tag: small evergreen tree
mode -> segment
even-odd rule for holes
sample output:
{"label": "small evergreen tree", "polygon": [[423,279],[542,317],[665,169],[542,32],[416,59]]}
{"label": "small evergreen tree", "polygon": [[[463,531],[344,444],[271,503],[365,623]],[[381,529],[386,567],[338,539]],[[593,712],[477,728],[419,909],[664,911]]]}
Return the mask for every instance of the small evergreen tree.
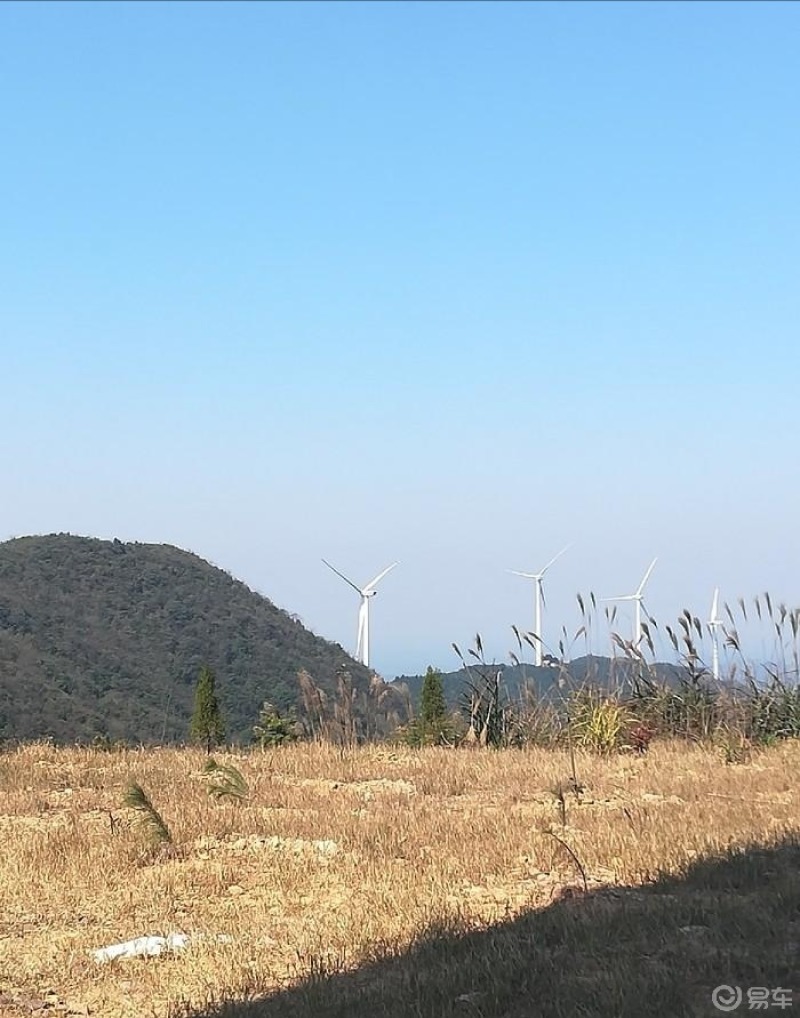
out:
{"label": "small evergreen tree", "polygon": [[409,728],[410,741],[416,746],[437,744],[452,735],[452,725],[448,714],[441,673],[429,665],[426,672],[420,696],[419,715]]}
{"label": "small evergreen tree", "polygon": [[298,739],[297,720],[293,709],[284,716],[275,706],[268,701],[264,701],[260,713],[258,722],[253,729],[254,738],[262,748],[278,746]]}
{"label": "small evergreen tree", "polygon": [[224,737],[224,724],[215,690],[215,677],[213,671],[205,665],[200,671],[195,693],[194,711],[190,726],[190,735],[193,740],[204,743],[209,755],[213,747],[221,742]]}

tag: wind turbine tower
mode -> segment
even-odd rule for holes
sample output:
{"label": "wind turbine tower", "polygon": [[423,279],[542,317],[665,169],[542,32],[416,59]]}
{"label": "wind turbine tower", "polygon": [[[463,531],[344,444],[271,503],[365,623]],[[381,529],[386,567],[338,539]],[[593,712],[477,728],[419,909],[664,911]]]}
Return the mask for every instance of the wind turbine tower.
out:
{"label": "wind turbine tower", "polygon": [[718,614],[719,600],[719,588],[716,588],[714,592],[710,617],[707,623],[711,637],[712,645],[712,676],[714,681],[718,682],[720,677],[719,652],[719,643],[718,630],[724,625]]}
{"label": "wind turbine tower", "polygon": [[605,601],[635,601],[635,622],[633,642],[637,647],[642,637],[642,612],[643,594],[644,588],[650,576],[657,561],[657,558],[652,561],[635,593],[602,599]]}
{"label": "wind turbine tower", "polygon": [[369,629],[369,608],[370,600],[377,593],[376,586],[398,563],[394,563],[385,569],[366,585],[362,588],[358,586],[323,558],[324,564],[356,591],[361,598],[358,615],[358,626],[357,643],[355,656],[364,666],[369,667],[370,642]]}
{"label": "wind turbine tower", "polygon": [[542,609],[544,601],[543,586],[543,578],[547,571],[572,545],[567,545],[537,573],[531,573],[509,570],[512,574],[534,581],[534,634],[536,638],[534,647],[535,665],[541,668],[543,661],[542,618]]}

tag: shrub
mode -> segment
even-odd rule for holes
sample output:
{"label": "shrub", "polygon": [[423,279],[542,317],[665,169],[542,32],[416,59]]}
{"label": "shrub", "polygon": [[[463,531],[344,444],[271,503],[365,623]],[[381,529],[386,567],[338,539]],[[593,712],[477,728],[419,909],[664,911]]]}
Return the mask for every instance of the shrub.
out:
{"label": "shrub", "polygon": [[750,734],[754,741],[765,743],[777,739],[800,737],[800,687],[788,687],[774,675],[769,685],[765,688],[759,687],[751,681],[749,697],[747,702],[748,726]]}
{"label": "shrub", "polygon": [[260,711],[258,723],[253,727],[253,735],[256,742],[263,748],[271,748],[298,740],[298,722],[293,709],[283,715],[270,701],[264,701]]}
{"label": "shrub", "polygon": [[626,707],[614,699],[606,697],[599,697],[591,691],[575,694],[570,703],[570,719],[573,732],[578,743],[596,752],[609,753],[619,750],[624,743],[631,721],[631,716]]}
{"label": "shrub", "polygon": [[654,732],[651,726],[643,721],[634,722],[627,735],[627,741],[632,750],[639,754],[643,754],[647,752],[654,736]]}

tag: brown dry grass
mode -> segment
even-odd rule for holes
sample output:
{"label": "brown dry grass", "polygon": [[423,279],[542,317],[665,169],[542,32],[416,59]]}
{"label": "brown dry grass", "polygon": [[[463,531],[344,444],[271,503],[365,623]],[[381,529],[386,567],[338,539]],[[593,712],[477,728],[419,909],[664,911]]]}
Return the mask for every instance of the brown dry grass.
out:
{"label": "brown dry grass", "polygon": [[[237,766],[251,786],[245,803],[217,802],[206,793],[205,754],[187,749],[109,752],[30,745],[0,755],[0,1015],[24,1014],[45,1003],[51,1013],[92,1013],[110,1018],[164,1016],[214,1000],[240,998],[363,966],[408,950],[431,927],[479,928],[507,922],[565,897],[564,888],[582,889],[583,877],[557,834],[579,858],[590,890],[608,885],[641,885],[663,874],[679,875],[699,859],[723,855],[736,845],[777,845],[798,835],[800,811],[796,789],[800,743],[781,744],[732,767],[710,748],[657,743],[646,757],[578,755],[577,772],[584,791],[565,794],[565,815],[553,790],[571,773],[567,754],[551,750],[500,751],[398,750],[377,746],[348,751],[321,745],[292,746],[271,753],[217,754],[217,760]],[[121,940],[176,931],[200,936],[187,951],[173,956],[96,965],[90,951]],[[153,852],[121,801],[131,780],[141,783],[173,833],[174,846]],[[464,1014],[513,1013],[473,1007],[467,995]]]}

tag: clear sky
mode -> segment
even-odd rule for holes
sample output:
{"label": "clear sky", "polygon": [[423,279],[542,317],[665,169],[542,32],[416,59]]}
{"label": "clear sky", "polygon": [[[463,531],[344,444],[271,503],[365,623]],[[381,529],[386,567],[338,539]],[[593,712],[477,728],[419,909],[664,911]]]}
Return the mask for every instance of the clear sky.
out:
{"label": "clear sky", "polygon": [[647,607],[663,622],[687,607],[707,618],[715,584],[728,600],[769,590],[776,601],[800,604],[798,433],[800,429],[800,5],[787,3],[4,3],[0,6],[0,171],[1,537],[58,532],[177,544],[222,566],[329,638],[354,648],[357,596],[320,563],[323,555],[360,584],[399,559],[372,605],[373,664],[386,676],[459,663],[449,646],[481,632],[489,656],[507,660],[512,624],[532,627],[531,586],[505,569],[537,570],[569,541],[574,545],[547,576],[546,638],[580,624],[575,594],[632,592],[655,555]]}

